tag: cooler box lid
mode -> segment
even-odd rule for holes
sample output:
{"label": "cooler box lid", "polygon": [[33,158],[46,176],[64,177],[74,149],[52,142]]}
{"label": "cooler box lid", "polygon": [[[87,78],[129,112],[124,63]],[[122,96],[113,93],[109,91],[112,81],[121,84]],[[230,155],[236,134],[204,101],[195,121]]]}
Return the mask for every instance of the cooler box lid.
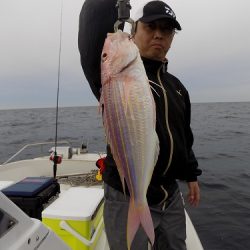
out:
{"label": "cooler box lid", "polygon": [[18,182],[3,189],[2,192],[7,196],[11,197],[15,196],[26,197],[33,197],[41,191],[50,185],[54,180],[54,178],[50,177],[28,177]]}
{"label": "cooler box lid", "polygon": [[73,187],[66,191],[62,194],[61,194],[59,198],[45,209],[42,213],[42,218],[46,218],[66,220],[76,220],[87,221],[91,220],[103,199],[104,195],[104,190],[100,188]]}

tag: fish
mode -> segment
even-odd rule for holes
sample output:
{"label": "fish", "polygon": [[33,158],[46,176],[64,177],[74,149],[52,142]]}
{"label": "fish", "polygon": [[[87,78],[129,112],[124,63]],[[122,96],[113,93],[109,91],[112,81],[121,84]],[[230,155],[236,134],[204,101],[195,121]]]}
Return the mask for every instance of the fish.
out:
{"label": "fish", "polygon": [[129,250],[133,240],[140,225],[141,225],[153,246],[155,237],[153,222],[147,200],[146,196],[148,187],[150,183],[155,165],[157,161],[159,153],[159,140],[156,131],[156,111],[154,99],[142,60],[138,48],[129,34],[119,30],[114,33],[108,33],[105,40],[101,56],[101,82],[102,86],[101,91],[100,106],[102,107],[103,121],[106,137],[116,164],[123,188],[125,194],[125,181],[130,195],[127,224],[127,246]]}

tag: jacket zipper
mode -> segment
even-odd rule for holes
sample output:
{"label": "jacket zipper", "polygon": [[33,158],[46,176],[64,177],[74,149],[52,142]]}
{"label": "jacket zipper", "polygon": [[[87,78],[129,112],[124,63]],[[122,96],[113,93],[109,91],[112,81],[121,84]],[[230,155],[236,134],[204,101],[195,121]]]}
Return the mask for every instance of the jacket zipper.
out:
{"label": "jacket zipper", "polygon": [[[165,175],[169,168],[171,164],[172,160],[173,153],[173,149],[174,145],[173,138],[169,125],[168,118],[168,105],[167,92],[163,86],[160,76],[160,71],[162,67],[162,66],[158,69],[157,73],[157,77],[159,82],[161,86],[164,97],[165,109],[165,114],[166,124],[170,139],[170,149],[169,160],[166,168],[163,174]],[[162,210],[165,210],[166,202],[166,201],[168,197],[168,193],[166,189],[165,189],[163,185],[161,185],[161,189],[162,189],[165,195],[164,199],[158,204],[161,205],[163,204]]]}
{"label": "jacket zipper", "polygon": [[168,101],[166,93],[167,92],[163,86],[160,76],[160,71],[162,67],[162,66],[158,69],[157,76],[158,80],[162,88],[163,96],[164,94],[165,111],[166,124],[170,139],[170,149],[169,160],[166,168],[163,174],[165,175],[167,172],[172,162],[173,152],[174,145],[173,138],[169,125],[168,116]]}

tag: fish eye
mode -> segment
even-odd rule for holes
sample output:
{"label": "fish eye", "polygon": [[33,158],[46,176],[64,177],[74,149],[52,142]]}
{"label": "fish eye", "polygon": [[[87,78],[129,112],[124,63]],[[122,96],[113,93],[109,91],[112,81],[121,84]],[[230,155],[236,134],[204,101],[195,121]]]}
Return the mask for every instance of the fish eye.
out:
{"label": "fish eye", "polygon": [[105,51],[102,55],[102,62],[106,61],[107,60],[107,56],[108,56],[106,52]]}

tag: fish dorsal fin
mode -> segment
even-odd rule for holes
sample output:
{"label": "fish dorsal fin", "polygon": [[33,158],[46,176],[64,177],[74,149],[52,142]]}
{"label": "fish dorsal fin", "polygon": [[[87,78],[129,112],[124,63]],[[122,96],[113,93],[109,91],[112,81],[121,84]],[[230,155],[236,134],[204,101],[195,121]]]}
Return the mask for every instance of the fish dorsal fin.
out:
{"label": "fish dorsal fin", "polygon": [[159,141],[157,133],[155,132],[154,134],[155,138],[154,142],[155,140],[155,145],[154,160],[154,166],[155,166],[158,160],[159,153],[160,149]]}
{"label": "fish dorsal fin", "polygon": [[98,109],[98,113],[101,114],[103,111],[103,107],[104,103],[102,91],[101,92],[101,96],[100,97]]}

